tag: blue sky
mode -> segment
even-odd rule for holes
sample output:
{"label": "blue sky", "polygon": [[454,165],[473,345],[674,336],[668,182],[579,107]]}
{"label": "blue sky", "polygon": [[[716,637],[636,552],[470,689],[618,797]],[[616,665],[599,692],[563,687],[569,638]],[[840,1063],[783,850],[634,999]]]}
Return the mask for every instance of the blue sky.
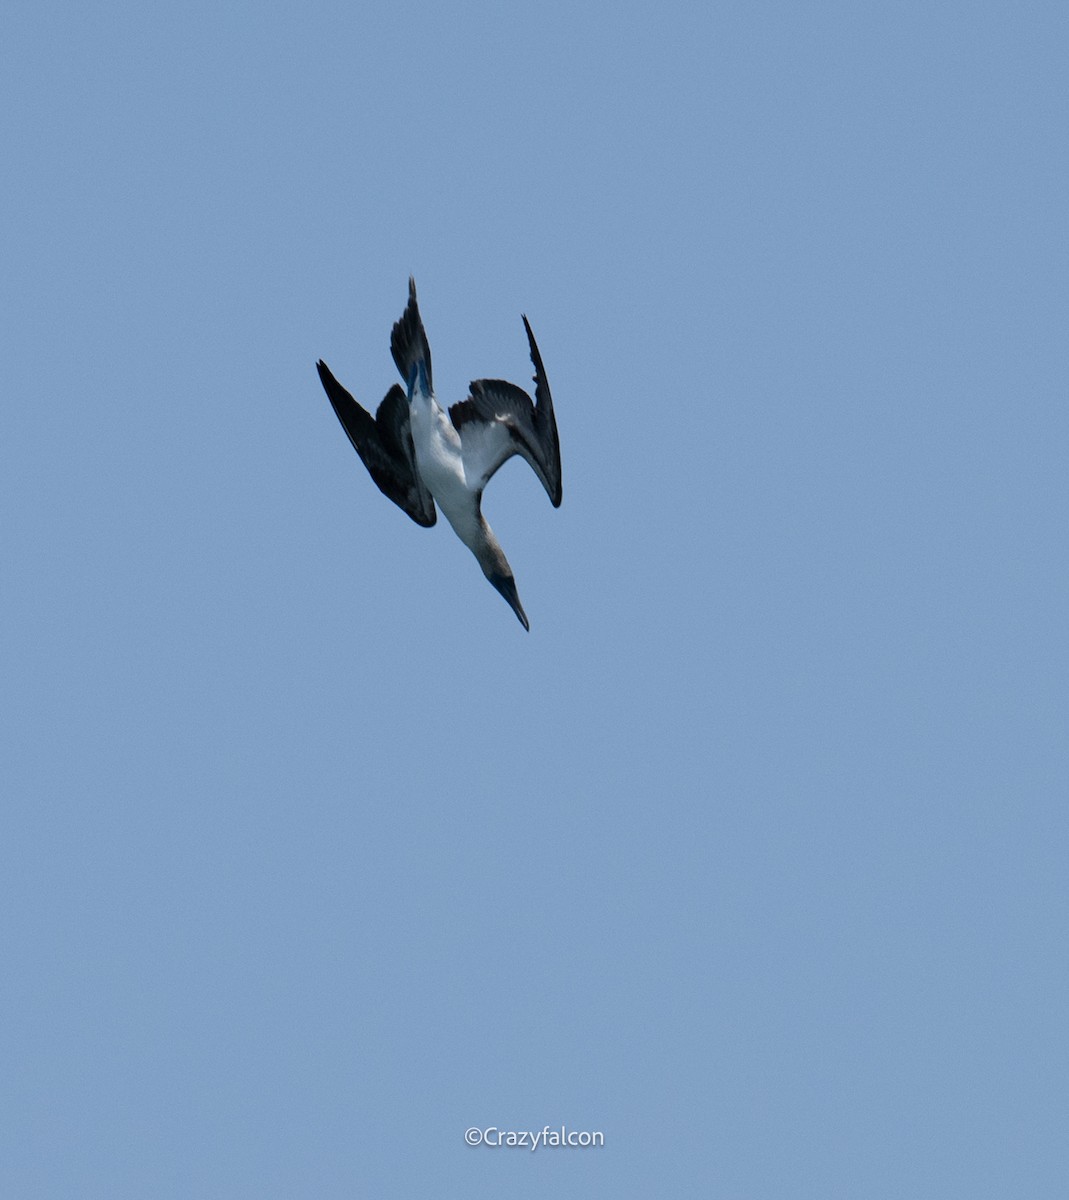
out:
{"label": "blue sky", "polygon": [[[1067,286],[1066,16],[1060,5],[486,4],[363,11],[348,5],[74,5],[9,5],[0,57],[4,157],[0,473],[3,520],[0,1189],[6,1196],[146,1197],[969,1197],[1064,1195],[1067,1086]],[[348,445],[314,374],[318,357],[369,407],[394,379],[387,338],[415,274],[441,396],[455,401],[475,376],[530,379],[520,312],[532,320],[556,399],[565,484],[559,512],[519,459],[494,478],[484,507],[512,563],[532,628],[527,636],[446,526],[420,530],[376,490]],[[596,1150],[466,1147],[465,1128],[535,1129],[603,1130]]]}

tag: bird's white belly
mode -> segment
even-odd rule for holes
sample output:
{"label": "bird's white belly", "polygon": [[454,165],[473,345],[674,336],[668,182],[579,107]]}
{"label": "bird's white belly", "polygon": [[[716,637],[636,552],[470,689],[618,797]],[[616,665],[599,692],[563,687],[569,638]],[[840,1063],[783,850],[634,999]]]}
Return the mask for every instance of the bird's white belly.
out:
{"label": "bird's white belly", "polygon": [[459,437],[444,411],[432,400],[417,394],[411,402],[410,420],[417,467],[424,483],[448,520],[463,541],[476,513],[475,496],[466,481]]}

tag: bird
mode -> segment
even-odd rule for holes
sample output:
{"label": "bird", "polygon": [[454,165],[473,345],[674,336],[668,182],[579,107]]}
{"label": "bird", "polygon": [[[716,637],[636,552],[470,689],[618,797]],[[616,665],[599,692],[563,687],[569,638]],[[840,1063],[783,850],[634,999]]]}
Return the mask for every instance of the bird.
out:
{"label": "bird", "polygon": [[420,526],[435,526],[438,506],[461,541],[471,550],[486,578],[503,597],[527,632],[531,627],[519,597],[512,568],[481,510],[482,492],[497,470],[515,454],[527,460],[556,509],[562,502],[560,445],[552,398],[538,346],[526,315],[521,315],[528,341],[535,388],[534,401],[521,387],[501,379],[472,380],[467,398],[443,409],[433,390],[431,352],[419,309],[415,281],[410,276],[407,306],[391,332],[391,355],[405,386],[392,384],[373,418],[336,379],[322,358],[316,363],[319,377],[341,425],[378,488]]}

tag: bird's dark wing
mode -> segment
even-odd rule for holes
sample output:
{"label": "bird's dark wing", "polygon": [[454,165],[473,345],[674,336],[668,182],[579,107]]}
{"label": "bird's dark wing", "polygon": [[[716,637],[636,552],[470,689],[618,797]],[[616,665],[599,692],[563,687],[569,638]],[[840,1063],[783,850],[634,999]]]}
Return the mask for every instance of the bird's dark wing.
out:
{"label": "bird's dark wing", "polygon": [[515,454],[521,455],[536,473],[555,507],[562,503],[562,491],[559,440],[551,395],[541,359],[530,325],[523,317],[535,373],[535,401],[521,388],[504,380],[476,380],[471,383],[469,398],[450,407],[450,419],[460,435],[466,476],[483,488],[502,464]]}
{"label": "bird's dark wing", "polygon": [[374,419],[334,377],[324,362],[318,361],[317,368],[321,381],[335,411],[351,442],[379,489],[409,515],[417,524],[429,527],[436,523],[437,516],[434,501],[417,471],[409,418],[409,407],[405,392],[396,384],[392,387],[380,405]]}

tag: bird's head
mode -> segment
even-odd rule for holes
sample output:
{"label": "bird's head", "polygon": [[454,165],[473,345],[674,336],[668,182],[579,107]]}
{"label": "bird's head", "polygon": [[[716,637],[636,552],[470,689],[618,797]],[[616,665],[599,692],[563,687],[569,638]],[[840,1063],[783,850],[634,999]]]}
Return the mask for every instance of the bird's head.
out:
{"label": "bird's head", "polygon": [[519,598],[514,576],[510,572],[506,574],[496,572],[487,572],[487,579],[506,600],[525,629],[529,632],[529,623]]}

